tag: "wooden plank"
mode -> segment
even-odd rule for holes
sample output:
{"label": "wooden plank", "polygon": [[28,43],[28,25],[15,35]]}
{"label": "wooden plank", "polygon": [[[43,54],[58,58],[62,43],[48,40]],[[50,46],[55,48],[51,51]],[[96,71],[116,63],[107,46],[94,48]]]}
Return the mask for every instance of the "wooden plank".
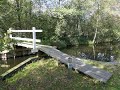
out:
{"label": "wooden plank", "polygon": [[[105,72],[106,74],[106,72],[102,70],[103,71],[99,70],[101,69],[95,68],[95,71],[94,68],[90,67],[87,67],[90,65],[87,65],[81,62],[77,63],[73,62],[73,67],[74,69],[78,69],[78,71],[81,71],[86,74],[87,73],[89,72],[90,75],[92,75],[92,78],[94,76],[94,78],[98,79],[98,76],[101,81],[100,77],[101,79],[102,77],[102,82],[104,79],[104,83],[108,78],[106,77],[110,76],[108,72],[107,75],[104,75]],[[73,57],[74,60],[72,61],[75,61],[75,59]],[[85,70],[85,72],[82,71]],[[64,57],[63,59],[65,60]],[[99,73],[98,74],[98,72],[99,72]],[[95,75],[93,75],[93,74],[94,74]],[[102,76],[102,74],[103,74],[103,75]]]}
{"label": "wooden plank", "polygon": [[1,75],[0,78],[2,80],[6,79],[8,77],[12,76],[12,74],[16,72],[21,68],[25,66],[27,64],[28,64],[34,60],[35,60],[39,57],[35,56],[37,57],[32,57],[27,59],[27,60],[24,61],[12,68]]}
{"label": "wooden plank", "polygon": [[[91,73],[95,75],[91,77],[93,77],[97,79],[100,79],[98,77],[102,78],[102,81],[103,79],[105,83],[109,78],[110,78],[112,74],[108,73],[109,74],[105,74],[104,75],[105,71],[99,71],[102,70],[97,68],[96,72],[95,70],[94,72],[92,67],[88,67],[88,63],[86,66],[86,64],[82,66],[83,65],[75,64],[74,69],[75,67],[78,71],[82,71],[82,72],[86,74],[87,73]],[[83,71],[84,69],[84,72]],[[99,72],[99,73],[98,74],[98,72]]]}
{"label": "wooden plank", "polygon": [[85,68],[81,68],[77,70],[79,70],[79,71],[85,74],[90,76],[91,77],[103,82],[106,83],[106,78],[105,80],[102,76],[101,78],[100,76],[95,74],[91,71],[89,71]]}
{"label": "wooden plank", "polygon": [[[110,77],[113,74],[109,75],[110,73],[107,73],[107,75],[104,75],[104,73],[106,73],[105,71],[103,72],[103,70],[101,71],[100,69],[97,68],[95,68],[95,71],[94,68],[91,67],[88,67],[89,65],[85,65],[84,67],[82,66],[83,64],[82,62],[79,62],[79,63],[73,63],[73,68],[78,70],[78,71],[83,72],[85,74],[89,75],[90,76],[99,80],[103,82],[106,82]],[[62,59],[60,61],[62,60],[62,62],[64,62],[67,65],[68,62],[67,61],[66,62],[64,57],[63,58],[62,57],[61,58],[57,58],[57,59]],[[76,67],[78,65],[79,67]],[[83,71],[84,71],[84,72]],[[99,72],[99,73],[98,72]],[[103,75],[102,74],[103,74]]]}
{"label": "wooden plank", "polygon": [[[74,66],[78,64],[80,68],[86,68],[87,71],[90,71],[96,75],[101,77],[105,79],[106,80],[108,80],[112,75],[112,74],[104,70],[100,69],[97,68],[97,67],[86,64],[85,64],[81,61],[79,59],[79,63],[77,59],[76,61],[76,58],[71,57],[73,58],[73,62]],[[67,57],[69,56],[67,55],[66,55]],[[76,68],[76,67],[75,66],[75,68]],[[79,69],[79,71],[80,71],[80,70]]]}
{"label": "wooden plank", "polygon": [[[73,61],[77,61],[73,63],[74,65],[73,69],[74,68],[77,69],[85,74],[86,74],[101,81],[106,82],[112,75],[112,74],[108,72],[97,68],[97,67],[86,64],[84,64],[84,63],[80,61],[80,58],[79,61],[75,58],[71,57],[73,58]],[[43,49],[48,53],[46,54],[51,54],[49,55],[55,58],[60,59],[63,61],[63,59],[65,64],[69,63],[68,62],[64,60],[67,58],[72,56],[70,56],[64,53],[62,53],[58,50],[55,50],[55,47],[53,50],[49,48],[48,47],[48,52],[47,52],[47,48],[45,48]],[[61,58],[59,54],[57,57],[57,53],[61,54]],[[55,52],[53,55],[52,51]],[[80,67],[75,67],[78,66]]]}
{"label": "wooden plank", "polygon": [[32,48],[32,45],[30,44],[18,43],[15,45],[22,46],[28,48]]}
{"label": "wooden plank", "polygon": [[[18,40],[27,41],[30,42],[28,41],[33,41],[33,39],[27,38],[15,37],[11,37],[11,39]],[[41,42],[41,40],[39,39],[34,40],[37,42]]]}
{"label": "wooden plank", "polygon": [[[9,30],[12,32],[33,32],[33,30]],[[35,32],[42,32],[42,30],[35,30]]]}
{"label": "wooden plank", "polygon": [[73,60],[73,68],[76,69],[81,72],[85,74],[90,76],[91,77],[103,82],[107,82],[107,80],[109,80],[112,75],[112,74],[104,70],[98,68],[94,66],[86,64],[81,61],[82,60],[75,57],[73,57],[58,50],[50,46],[42,45],[37,45],[37,48],[41,50],[43,52],[54,58],[58,59],[59,60],[63,63],[67,65],[68,63],[68,59],[70,56]]}
{"label": "wooden plank", "polygon": [[[106,76],[110,74],[110,73],[104,70],[101,69],[97,70],[99,69],[95,66],[91,66],[93,65],[86,64],[87,66],[87,68],[90,68],[88,69],[99,74],[101,73],[101,75],[105,76],[106,74]],[[82,61],[76,60],[74,57],[75,60],[74,61],[77,65],[77,63]]]}

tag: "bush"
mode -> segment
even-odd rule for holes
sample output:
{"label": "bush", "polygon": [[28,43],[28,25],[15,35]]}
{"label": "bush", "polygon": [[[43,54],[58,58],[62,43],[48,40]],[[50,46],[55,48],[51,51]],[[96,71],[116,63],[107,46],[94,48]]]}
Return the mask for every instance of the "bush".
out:
{"label": "bush", "polygon": [[70,41],[71,45],[75,46],[79,45],[79,42],[77,38],[70,38]]}
{"label": "bush", "polygon": [[65,41],[61,40],[56,36],[55,36],[51,38],[50,42],[52,46],[57,46],[57,48],[63,48],[67,47],[67,45]]}
{"label": "bush", "polygon": [[0,38],[0,51],[3,51],[3,49],[4,43],[3,45],[3,40],[4,39]]}
{"label": "bush", "polygon": [[7,33],[6,32],[3,38],[0,38],[0,51],[8,50],[12,50],[13,48],[12,43],[15,43],[15,41],[9,38],[9,34]]}
{"label": "bush", "polygon": [[89,39],[88,41],[84,36],[81,36],[79,39],[79,44],[89,44],[89,41],[88,43]]}

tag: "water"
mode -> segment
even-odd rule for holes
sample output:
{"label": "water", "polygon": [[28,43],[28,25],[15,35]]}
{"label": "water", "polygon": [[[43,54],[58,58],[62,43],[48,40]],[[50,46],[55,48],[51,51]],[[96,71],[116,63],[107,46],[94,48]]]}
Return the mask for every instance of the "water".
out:
{"label": "water", "polygon": [[6,60],[2,60],[1,58],[0,62],[0,76],[2,74],[13,67],[17,65],[23,61],[29,58],[31,56],[25,56],[23,57],[19,57],[14,59],[12,58]]}
{"label": "water", "polygon": [[63,52],[68,54],[74,56],[85,59],[88,59],[100,61],[110,62],[119,61],[120,59],[120,45],[116,44],[118,45],[114,45],[106,44],[108,45],[103,45],[89,46],[82,45],[75,47],[70,47],[66,49],[62,50]]}

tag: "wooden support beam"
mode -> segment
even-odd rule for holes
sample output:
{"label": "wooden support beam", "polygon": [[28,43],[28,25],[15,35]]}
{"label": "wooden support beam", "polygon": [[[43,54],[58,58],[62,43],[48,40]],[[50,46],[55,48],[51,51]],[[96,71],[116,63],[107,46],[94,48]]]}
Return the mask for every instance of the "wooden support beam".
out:
{"label": "wooden support beam", "polygon": [[37,60],[38,56],[36,56],[34,57],[28,58],[28,59],[22,62],[16,66],[12,68],[6,72],[4,73],[0,76],[0,80],[4,80],[9,77],[10,77],[15,73],[19,71],[17,70],[19,70],[25,66],[33,61]]}

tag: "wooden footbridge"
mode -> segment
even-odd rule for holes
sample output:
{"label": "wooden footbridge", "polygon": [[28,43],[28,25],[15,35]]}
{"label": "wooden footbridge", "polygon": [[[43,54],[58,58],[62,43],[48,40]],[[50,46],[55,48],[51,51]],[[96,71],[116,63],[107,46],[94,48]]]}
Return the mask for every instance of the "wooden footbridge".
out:
{"label": "wooden footbridge", "polygon": [[40,40],[37,40],[36,37],[36,32],[42,32],[42,30],[35,30],[34,26],[33,29],[34,30],[13,30],[9,29],[9,32],[33,32],[33,39],[25,38],[16,37],[12,37],[12,34],[10,34],[10,38],[17,40],[32,41],[32,43],[28,42],[21,42],[19,43],[18,41],[17,45],[20,46],[26,47],[28,48],[32,48],[32,52],[37,52],[39,50],[54,58],[67,65],[68,65],[69,61],[68,62],[68,58],[71,58],[72,60],[72,68],[89,76],[105,83],[109,80],[112,75],[112,74],[107,71],[103,70],[91,65],[87,64],[86,64],[79,58],[74,57],[64,53],[57,49],[51,46],[44,45],[38,44],[36,44],[36,42],[40,42]]}

